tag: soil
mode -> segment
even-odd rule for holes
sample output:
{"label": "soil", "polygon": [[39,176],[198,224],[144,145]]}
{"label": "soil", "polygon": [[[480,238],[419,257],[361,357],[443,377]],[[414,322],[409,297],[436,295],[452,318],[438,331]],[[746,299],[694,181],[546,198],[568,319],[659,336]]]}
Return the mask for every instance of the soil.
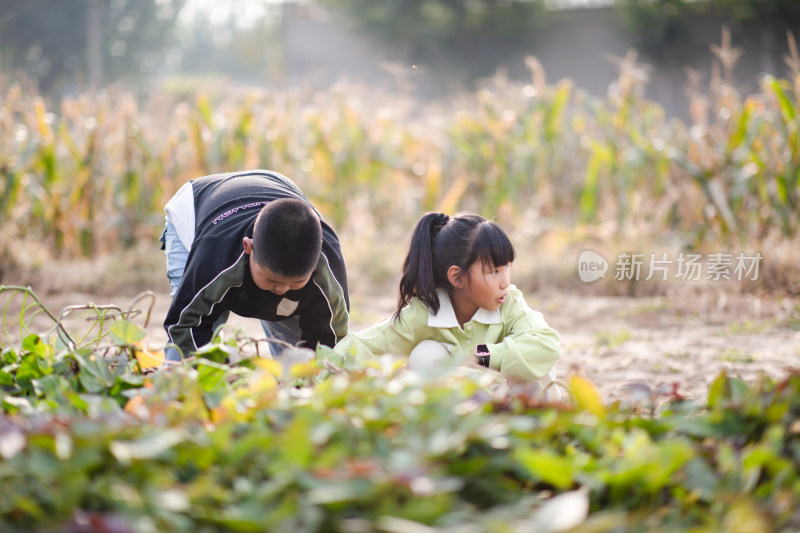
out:
{"label": "soil", "polygon": [[[723,371],[751,382],[765,376],[776,380],[784,377],[790,368],[800,367],[800,299],[781,296],[762,296],[708,290],[697,293],[646,297],[630,297],[559,293],[528,297],[529,301],[561,335],[563,355],[557,366],[558,378],[564,380],[574,371],[594,382],[606,401],[623,400],[633,395],[651,392],[660,398],[675,392],[691,398],[702,398],[715,378]],[[376,291],[380,298],[351,292],[352,326],[356,331],[391,314],[395,303],[394,290]],[[93,301],[98,304],[113,303],[126,310],[131,307],[146,309],[151,299],[143,298],[131,305],[135,297],[105,298],[101,299],[80,293],[62,293],[42,297],[43,303],[56,315],[64,307]],[[161,323],[170,302],[169,294],[156,294],[148,327],[148,344],[158,345],[166,339]],[[232,315],[229,324],[244,328],[249,335],[257,338],[263,336],[258,321]],[[73,311],[69,318],[75,327],[88,327],[80,311]],[[0,304],[5,305],[7,297],[0,294]],[[145,312],[135,319],[143,324]],[[44,324],[48,321],[40,316],[37,320]],[[8,341],[0,338],[0,345]]]}

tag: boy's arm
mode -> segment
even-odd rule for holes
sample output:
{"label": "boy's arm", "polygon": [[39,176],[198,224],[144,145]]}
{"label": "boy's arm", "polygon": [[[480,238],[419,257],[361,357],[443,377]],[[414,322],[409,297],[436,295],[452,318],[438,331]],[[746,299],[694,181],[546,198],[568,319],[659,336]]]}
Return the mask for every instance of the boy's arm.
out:
{"label": "boy's arm", "polygon": [[304,342],[306,346],[313,349],[318,343],[332,347],[348,333],[349,321],[349,301],[348,297],[346,273],[343,262],[338,254],[323,251],[320,255],[317,268],[309,283],[314,285],[312,300],[305,306],[299,318],[299,324]]}
{"label": "boy's arm", "polygon": [[509,333],[501,342],[487,345],[490,355],[489,364],[491,368],[498,370],[505,376],[524,381],[536,380],[544,376],[553,366],[561,355],[561,347],[558,333],[546,323],[541,313],[533,310],[526,304],[522,296],[519,292],[513,299],[509,314],[505,319],[509,325]]}
{"label": "boy's arm", "polygon": [[213,324],[226,310],[220,303],[231,287],[241,284],[246,264],[244,252],[229,268],[218,269],[209,265],[199,266],[200,261],[193,261],[193,252],[187,262],[181,284],[176,293],[165,318],[164,326],[170,342],[176,345],[185,357],[211,341],[213,334]]}

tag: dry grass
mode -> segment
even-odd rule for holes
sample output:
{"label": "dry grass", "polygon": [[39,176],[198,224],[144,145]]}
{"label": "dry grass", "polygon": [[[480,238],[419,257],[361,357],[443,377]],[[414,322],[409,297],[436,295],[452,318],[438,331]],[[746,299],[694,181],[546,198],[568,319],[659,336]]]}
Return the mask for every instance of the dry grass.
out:
{"label": "dry grass", "polygon": [[693,86],[690,124],[666,118],[660,106],[644,97],[645,67],[631,54],[618,61],[619,75],[605,98],[593,98],[567,80],[549,83],[534,58],[529,58],[530,83],[515,83],[498,76],[446,109],[429,110],[340,84],[327,91],[238,89],[173,97],[163,93],[142,103],[120,87],[94,97],[79,95],[52,106],[27,87],[0,78],[0,226],[6,239],[0,243],[2,280],[35,277],[49,263],[95,258],[77,271],[96,274],[89,277],[58,268],[57,282],[45,272],[41,282],[53,289],[75,282],[100,289],[104,275],[119,284],[135,286],[145,279],[161,279],[154,242],[163,222],[162,205],[184,181],[208,173],[250,168],[273,168],[293,178],[341,235],[355,284],[382,284],[396,276],[412,226],[425,210],[474,211],[496,219],[511,233],[521,253],[516,269],[519,283],[536,289],[571,288],[640,294],[667,290],[659,285],[600,282],[589,287],[576,283],[574,258],[586,247],[603,251],[610,260],[620,251],[659,252],[764,251],[763,280],[747,288],[798,291],[797,248],[800,195],[800,74],[786,80],[765,77],[758,93],[743,96],[717,75],[706,88]]}

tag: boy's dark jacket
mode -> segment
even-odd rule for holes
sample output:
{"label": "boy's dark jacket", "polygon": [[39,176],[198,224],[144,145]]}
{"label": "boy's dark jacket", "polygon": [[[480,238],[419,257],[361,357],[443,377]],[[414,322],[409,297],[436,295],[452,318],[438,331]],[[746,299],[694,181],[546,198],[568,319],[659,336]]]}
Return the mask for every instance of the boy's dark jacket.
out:
{"label": "boy's dark jacket", "polygon": [[244,253],[242,241],[245,236],[252,237],[254,222],[262,206],[270,201],[282,198],[296,198],[311,203],[289,179],[260,169],[256,171],[212,175],[192,180],[195,211],[195,238],[192,244],[181,283],[167,314],[164,325],[171,342],[177,345],[185,356],[208,343],[213,336],[212,325],[227,310],[242,316],[271,321],[283,320],[298,315],[304,345],[315,349],[317,343],[332,346],[347,333],[349,304],[346,271],[338,239],[333,230],[322,220],[322,252],[314,274],[306,287],[279,295],[258,288],[253,281],[249,267],[250,256]]}

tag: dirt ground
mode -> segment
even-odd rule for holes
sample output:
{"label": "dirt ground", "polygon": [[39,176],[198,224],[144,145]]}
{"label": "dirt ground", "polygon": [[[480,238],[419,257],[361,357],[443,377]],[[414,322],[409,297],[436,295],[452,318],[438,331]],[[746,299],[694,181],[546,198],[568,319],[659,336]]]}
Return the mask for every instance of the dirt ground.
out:
{"label": "dirt ground", "polygon": [[[800,367],[800,298],[732,294],[718,290],[706,290],[701,292],[634,298],[562,293],[532,296],[527,299],[561,335],[563,355],[557,367],[558,378],[565,379],[574,371],[592,380],[607,401],[622,400],[646,386],[663,396],[674,389],[685,396],[698,398],[706,394],[710,383],[724,370],[752,382],[762,375],[780,379],[790,367]],[[392,313],[396,297],[391,289],[368,295],[351,292],[352,326],[356,331]],[[130,308],[133,297],[99,298],[79,293],[63,293],[41,298],[54,315],[66,306],[93,302],[99,305],[112,303],[124,309]],[[157,345],[166,339],[161,323],[170,302],[168,294],[154,294],[154,303],[148,328],[148,343]],[[258,321],[232,316],[229,324],[242,327],[253,337],[263,336]],[[151,300],[144,298],[133,304],[134,308],[147,308]],[[73,312],[73,320],[78,320],[79,312]],[[143,313],[136,320],[142,322]]]}

